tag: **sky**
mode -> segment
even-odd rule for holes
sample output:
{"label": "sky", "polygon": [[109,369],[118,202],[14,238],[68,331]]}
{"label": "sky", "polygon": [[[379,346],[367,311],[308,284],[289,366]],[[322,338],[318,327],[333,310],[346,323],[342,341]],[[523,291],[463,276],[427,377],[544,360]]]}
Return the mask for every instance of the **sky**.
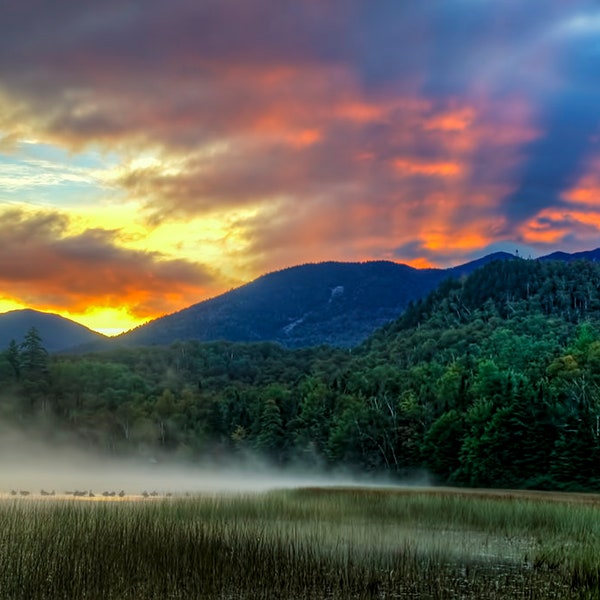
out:
{"label": "sky", "polygon": [[6,0],[0,10],[0,312],[27,307],[60,314],[105,333],[115,333],[227,291],[268,272],[307,262],[390,260],[418,267],[448,267],[500,250],[536,257],[557,250],[572,252],[600,247],[600,4],[595,0],[243,0]]}

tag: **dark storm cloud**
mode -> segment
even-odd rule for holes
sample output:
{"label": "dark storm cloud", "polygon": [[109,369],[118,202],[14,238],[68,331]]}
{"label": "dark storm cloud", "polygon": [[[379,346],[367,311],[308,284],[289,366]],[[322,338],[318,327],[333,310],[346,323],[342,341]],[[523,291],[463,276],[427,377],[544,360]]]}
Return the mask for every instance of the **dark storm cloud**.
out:
{"label": "dark storm cloud", "polygon": [[588,31],[592,24],[583,19],[577,26],[576,21],[562,33],[560,41],[563,49],[557,62],[558,75],[562,84],[549,91],[546,101],[540,108],[540,119],[543,135],[525,147],[525,159],[520,169],[519,187],[506,200],[507,227],[526,221],[547,207],[567,208],[564,198],[565,193],[576,185],[585,172],[587,158],[599,154],[598,135],[600,131],[600,26],[600,12],[596,10],[595,27]]}

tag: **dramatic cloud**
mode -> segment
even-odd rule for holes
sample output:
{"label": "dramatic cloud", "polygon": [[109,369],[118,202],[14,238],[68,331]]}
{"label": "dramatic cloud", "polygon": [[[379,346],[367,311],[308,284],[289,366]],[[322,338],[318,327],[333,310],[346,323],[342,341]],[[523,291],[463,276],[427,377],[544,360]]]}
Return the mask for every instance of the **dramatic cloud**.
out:
{"label": "dramatic cloud", "polygon": [[64,215],[51,212],[38,212],[27,214],[20,210],[8,210],[0,213],[0,236],[2,240],[2,252],[0,256],[0,281],[5,297],[18,298],[32,305],[57,310],[61,309],[76,313],[85,313],[90,306],[115,307],[126,305],[133,317],[146,318],[172,311],[190,296],[205,294],[214,283],[215,274],[199,265],[181,259],[168,260],[158,252],[143,252],[120,247],[118,232],[101,229],[89,229],[74,235],[69,233],[69,219]]}
{"label": "dramatic cloud", "polygon": [[[173,223],[217,222],[233,232],[218,267],[243,282],[267,270],[313,260],[394,259],[419,265],[456,263],[504,243],[521,245],[535,254],[551,249],[580,250],[591,247],[600,232],[600,184],[595,174],[600,154],[600,44],[600,6],[593,0],[490,3],[477,0],[433,0],[426,2],[331,0],[233,2],[229,0],[115,1],[28,0],[3,11],[0,26],[0,202],[57,205],[57,195],[68,196],[74,205],[108,199],[107,208],[121,200],[138,205],[146,226],[164,230]],[[118,246],[112,232],[124,224],[60,239],[60,249],[112,249],[111,266],[147,261],[157,282],[169,281],[175,298],[204,287],[192,282],[207,246],[186,244],[179,256]],[[76,159],[93,151],[103,158],[95,168],[61,159],[61,172],[19,156],[24,144],[60,148]],[[159,284],[153,294],[149,278],[139,301],[142,312],[165,289]]]}

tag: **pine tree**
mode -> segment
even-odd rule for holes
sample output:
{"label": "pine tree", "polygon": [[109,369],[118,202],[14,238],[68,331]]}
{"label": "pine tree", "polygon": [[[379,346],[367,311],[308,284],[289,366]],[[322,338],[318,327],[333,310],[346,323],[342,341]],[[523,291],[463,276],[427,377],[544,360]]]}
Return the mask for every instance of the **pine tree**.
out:
{"label": "pine tree", "polygon": [[24,374],[29,377],[33,377],[43,375],[48,372],[48,351],[43,347],[42,339],[36,327],[32,326],[27,332],[20,349],[20,364]]}
{"label": "pine tree", "polygon": [[10,342],[7,352],[7,359],[13,370],[16,379],[20,379],[21,369],[21,360],[19,346],[13,338]]}
{"label": "pine tree", "polygon": [[256,439],[256,444],[257,448],[271,454],[275,453],[280,449],[283,442],[283,427],[280,409],[275,399],[271,396],[267,396],[264,400],[260,417],[260,431]]}
{"label": "pine tree", "polygon": [[48,353],[42,343],[42,339],[37,329],[33,326],[28,330],[20,349],[20,365],[24,388],[29,404],[28,409],[33,409],[38,402],[41,406],[42,410],[46,410],[49,385]]}

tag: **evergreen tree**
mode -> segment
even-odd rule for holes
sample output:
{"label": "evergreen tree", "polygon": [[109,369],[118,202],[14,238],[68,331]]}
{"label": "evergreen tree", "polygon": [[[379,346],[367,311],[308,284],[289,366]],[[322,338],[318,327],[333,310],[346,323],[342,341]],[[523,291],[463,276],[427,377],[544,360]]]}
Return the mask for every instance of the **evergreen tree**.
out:
{"label": "evergreen tree", "polygon": [[262,408],[260,416],[260,430],[255,442],[257,449],[269,454],[273,458],[277,457],[277,454],[282,448],[284,440],[284,433],[280,409],[273,395],[267,395],[263,400]]}
{"label": "evergreen tree", "polygon": [[596,489],[600,483],[600,390],[596,384],[589,382],[584,376],[566,382],[562,399],[563,421],[558,434],[552,456],[551,473],[560,486],[569,489]]}
{"label": "evergreen tree", "polygon": [[293,421],[295,444],[300,451],[308,456],[321,455],[325,449],[329,431],[331,427],[328,400],[329,391],[323,382],[315,378],[307,378],[300,386],[301,399],[297,418]]}
{"label": "evergreen tree", "polygon": [[456,410],[452,409],[442,414],[431,426],[425,436],[422,451],[426,466],[435,474],[447,482],[452,481],[453,475],[460,466],[459,458],[465,432],[464,416]]}
{"label": "evergreen tree", "polygon": [[21,370],[21,359],[19,347],[15,340],[13,338],[10,342],[7,352],[7,359],[13,370],[15,378],[18,379],[20,378]]}
{"label": "evergreen tree", "polygon": [[27,332],[20,349],[20,364],[24,374],[29,378],[42,376],[48,374],[48,351],[43,347],[42,339],[36,327],[32,326]]}
{"label": "evergreen tree", "polygon": [[42,410],[46,410],[48,404],[49,380],[48,353],[43,345],[41,336],[36,328],[32,326],[28,331],[20,348],[20,365],[25,395],[28,401],[28,409],[33,409],[37,403],[41,406]]}

